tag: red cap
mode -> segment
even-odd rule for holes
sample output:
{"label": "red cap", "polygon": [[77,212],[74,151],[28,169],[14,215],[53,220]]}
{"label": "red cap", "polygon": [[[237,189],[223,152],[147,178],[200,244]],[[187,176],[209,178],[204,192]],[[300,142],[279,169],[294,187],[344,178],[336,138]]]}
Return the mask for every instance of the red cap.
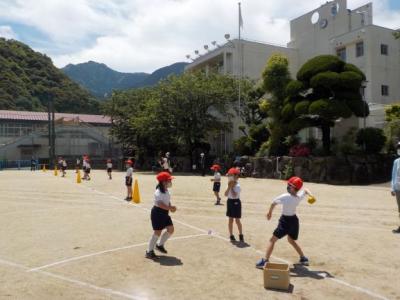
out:
{"label": "red cap", "polygon": [[111,162],[112,160],[111,159],[107,159],[107,162]]}
{"label": "red cap", "polygon": [[228,171],[227,175],[239,175],[240,173],[240,171],[236,168],[230,168]]}
{"label": "red cap", "polygon": [[212,165],[213,166],[209,169],[213,170],[216,170],[217,171],[221,169],[221,167],[217,164],[216,164]]}
{"label": "red cap", "polygon": [[168,181],[174,179],[174,177],[173,177],[167,172],[160,172],[156,177],[159,182]]}
{"label": "red cap", "polygon": [[132,165],[133,164],[132,160],[128,159],[130,160],[126,160],[125,163]]}
{"label": "red cap", "polygon": [[288,183],[288,184],[294,187],[298,190],[300,190],[302,188],[303,184],[303,180],[301,178],[297,177],[292,177],[287,181]]}

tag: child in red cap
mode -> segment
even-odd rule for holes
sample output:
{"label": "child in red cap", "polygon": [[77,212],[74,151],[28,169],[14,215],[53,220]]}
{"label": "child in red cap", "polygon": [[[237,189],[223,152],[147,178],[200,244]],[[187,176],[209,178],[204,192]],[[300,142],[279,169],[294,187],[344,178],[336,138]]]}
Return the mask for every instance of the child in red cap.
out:
{"label": "child in red cap", "polygon": [[[176,207],[171,205],[170,196],[168,189],[172,187],[172,181],[173,177],[167,171],[159,173],[156,178],[158,182],[154,196],[154,205],[151,211],[151,217],[152,227],[154,232],[149,242],[148,250],[146,252],[146,258],[155,259],[159,258],[154,251],[155,247],[159,251],[166,254],[167,250],[164,248],[164,244],[173,233],[174,232],[174,228],[171,217],[169,215],[169,211],[174,212],[176,211]],[[158,240],[162,232],[166,227],[166,230],[162,236],[159,243],[157,245],[157,240]]]}
{"label": "child in red cap", "polygon": [[240,185],[238,181],[240,172],[237,168],[230,168],[227,174],[228,178],[228,187],[224,195],[228,197],[227,204],[227,210],[226,215],[229,219],[228,226],[230,237],[231,242],[235,242],[236,240],[233,234],[233,221],[235,220],[239,232],[239,236],[240,242],[244,242],[244,239],[242,231],[241,216],[241,205],[240,194],[241,190]]}
{"label": "child in red cap", "polygon": [[264,265],[268,262],[274,248],[275,243],[280,239],[287,235],[288,235],[288,241],[294,248],[300,257],[300,264],[308,265],[309,261],[296,241],[298,239],[299,231],[299,221],[296,215],[296,209],[300,202],[304,199],[307,194],[312,195],[308,189],[302,189],[303,185],[302,179],[298,177],[291,177],[287,182],[287,193],[282,194],[273,201],[267,214],[267,219],[270,220],[272,216],[272,213],[276,205],[282,204],[282,214],[279,220],[278,226],[273,233],[266,251],[266,257],[259,260],[256,265],[257,268],[264,268]]}
{"label": "child in red cap", "polygon": [[214,171],[214,178],[210,179],[213,183],[213,191],[217,199],[215,205],[222,205],[220,201],[221,201],[221,199],[219,195],[221,183],[221,175],[219,172],[221,168],[218,164],[214,164],[210,169]]}

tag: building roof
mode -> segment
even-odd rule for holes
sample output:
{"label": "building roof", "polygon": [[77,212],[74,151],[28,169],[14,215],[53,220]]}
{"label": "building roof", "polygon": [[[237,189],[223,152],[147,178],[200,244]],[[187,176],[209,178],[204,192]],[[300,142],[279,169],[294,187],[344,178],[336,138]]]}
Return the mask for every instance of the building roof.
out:
{"label": "building roof", "polygon": [[[17,121],[15,120],[28,121],[48,121],[48,113],[46,112],[19,111],[4,110],[0,110],[0,120],[12,120]],[[111,118],[108,116],[99,115],[79,114],[59,113],[55,113],[55,120],[63,119],[66,121],[71,121],[76,120],[87,123],[104,124],[111,124]]]}

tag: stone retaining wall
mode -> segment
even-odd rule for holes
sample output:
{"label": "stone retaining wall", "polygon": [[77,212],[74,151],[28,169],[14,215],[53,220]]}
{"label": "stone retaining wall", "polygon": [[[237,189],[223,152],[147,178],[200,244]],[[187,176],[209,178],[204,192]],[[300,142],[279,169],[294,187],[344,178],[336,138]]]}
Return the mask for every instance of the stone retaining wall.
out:
{"label": "stone retaining wall", "polygon": [[242,163],[245,167],[247,174],[253,177],[264,178],[280,178],[285,179],[284,173],[289,167],[294,171],[290,175],[298,176],[309,182],[336,184],[363,184],[380,183],[389,181],[391,177],[391,170],[394,157],[386,155],[368,155],[370,156],[318,157],[265,157],[261,158],[249,157],[242,157]]}

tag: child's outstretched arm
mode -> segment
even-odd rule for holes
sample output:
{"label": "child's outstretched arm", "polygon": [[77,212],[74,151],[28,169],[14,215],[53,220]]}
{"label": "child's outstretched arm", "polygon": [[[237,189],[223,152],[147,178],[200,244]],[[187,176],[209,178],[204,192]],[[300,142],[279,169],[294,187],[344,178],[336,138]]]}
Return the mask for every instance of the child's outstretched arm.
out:
{"label": "child's outstretched arm", "polygon": [[277,204],[273,202],[270,207],[268,213],[266,214],[267,220],[270,220],[272,216],[272,213],[274,209]]}

